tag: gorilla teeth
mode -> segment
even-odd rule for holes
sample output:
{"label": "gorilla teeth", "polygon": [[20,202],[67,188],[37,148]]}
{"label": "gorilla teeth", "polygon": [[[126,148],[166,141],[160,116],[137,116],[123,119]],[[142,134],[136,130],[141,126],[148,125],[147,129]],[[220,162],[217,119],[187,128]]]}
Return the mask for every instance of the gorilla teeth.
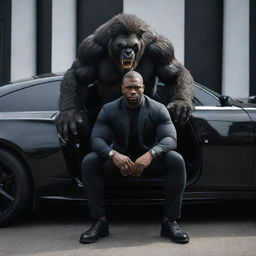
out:
{"label": "gorilla teeth", "polygon": [[132,61],[130,60],[122,60],[122,64],[125,69],[129,69],[132,68]]}

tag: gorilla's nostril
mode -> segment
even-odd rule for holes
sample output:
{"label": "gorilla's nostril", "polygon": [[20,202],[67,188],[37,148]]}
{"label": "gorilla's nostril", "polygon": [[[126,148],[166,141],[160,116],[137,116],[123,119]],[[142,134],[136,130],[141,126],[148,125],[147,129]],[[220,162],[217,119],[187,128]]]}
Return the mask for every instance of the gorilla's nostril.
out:
{"label": "gorilla's nostril", "polygon": [[127,57],[131,57],[133,54],[133,50],[129,48],[127,49],[125,49],[124,52]]}

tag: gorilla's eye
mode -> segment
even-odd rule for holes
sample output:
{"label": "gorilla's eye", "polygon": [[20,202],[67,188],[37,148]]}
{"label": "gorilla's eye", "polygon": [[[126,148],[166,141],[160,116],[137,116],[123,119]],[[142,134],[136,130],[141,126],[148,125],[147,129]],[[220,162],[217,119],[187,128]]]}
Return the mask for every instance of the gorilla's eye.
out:
{"label": "gorilla's eye", "polygon": [[134,44],[131,48],[135,51],[139,50],[138,49],[138,44]]}
{"label": "gorilla's eye", "polygon": [[125,48],[127,44],[124,42],[120,42],[116,44],[116,46],[118,49],[122,49]]}

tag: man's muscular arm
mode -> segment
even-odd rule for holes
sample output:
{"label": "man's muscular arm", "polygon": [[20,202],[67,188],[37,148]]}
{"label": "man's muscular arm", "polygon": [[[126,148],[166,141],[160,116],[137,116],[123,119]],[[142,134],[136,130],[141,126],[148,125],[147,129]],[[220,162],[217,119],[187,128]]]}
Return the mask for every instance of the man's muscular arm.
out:
{"label": "man's muscular arm", "polygon": [[[92,151],[96,152],[105,160],[109,158],[109,154],[112,150],[113,149],[109,146],[112,141],[113,136],[112,138],[111,124],[105,109],[104,105],[100,112],[97,119],[92,132],[91,139]],[[123,176],[126,176],[130,174],[133,166],[133,163],[128,156],[122,154],[116,151],[115,151],[111,159],[115,165],[119,168]]]}
{"label": "man's muscular arm", "polygon": [[[176,130],[172,122],[169,114],[165,106],[161,104],[161,105],[158,112],[158,122],[156,130],[156,137],[158,142],[152,149],[155,153],[155,157],[159,157],[165,152],[176,149],[177,145],[177,137]],[[132,173],[135,176],[140,176],[144,169],[148,167],[151,163],[154,157],[153,156],[150,152],[147,152],[141,156],[135,161]]]}

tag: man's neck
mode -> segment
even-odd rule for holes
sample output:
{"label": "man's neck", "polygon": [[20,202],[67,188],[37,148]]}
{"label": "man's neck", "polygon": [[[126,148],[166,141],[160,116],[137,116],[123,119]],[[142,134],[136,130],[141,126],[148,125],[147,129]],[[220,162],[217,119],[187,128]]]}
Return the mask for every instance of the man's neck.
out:
{"label": "man's neck", "polygon": [[126,107],[133,109],[136,109],[140,107],[141,105],[141,103],[136,105],[132,105],[126,102],[124,103],[126,103]]}

